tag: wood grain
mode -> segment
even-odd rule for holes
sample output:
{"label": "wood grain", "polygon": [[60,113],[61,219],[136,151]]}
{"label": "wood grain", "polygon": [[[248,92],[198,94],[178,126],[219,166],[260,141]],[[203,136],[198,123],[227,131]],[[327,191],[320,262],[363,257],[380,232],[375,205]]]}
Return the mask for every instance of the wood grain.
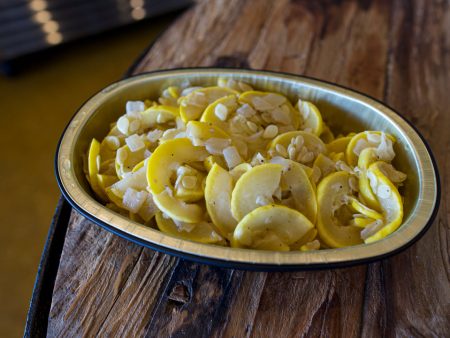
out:
{"label": "wood grain", "polygon": [[450,172],[449,95],[450,10],[448,1],[287,1],[232,1],[200,1],[182,16],[160,37],[137,67],[135,73],[157,69],[193,66],[247,67],[304,74],[345,85],[383,100],[405,114],[428,139],[435,153],[442,175],[443,202],[437,219],[424,238],[403,253],[381,262],[344,269],[287,273],[261,273],[229,270],[191,263],[145,249],[110,234],[73,212],[66,238],[54,292],[48,326],[48,336],[98,335],[105,336],[271,337],[316,336],[342,337],[419,336],[445,337],[450,332],[449,243],[449,184],[446,174]]}
{"label": "wood grain", "polygon": [[450,144],[448,130],[450,123],[450,114],[446,108],[450,103],[450,98],[448,94],[450,62],[449,53],[450,14],[448,2],[434,2],[432,7],[428,1],[416,1],[413,7],[409,1],[397,2],[393,9],[393,16],[399,19],[392,22],[387,85],[385,91],[385,100],[394,107],[405,114],[429,141],[437,160],[441,175],[443,194],[440,211],[436,221],[423,239],[406,251],[384,262],[380,268],[385,276],[385,310],[389,315],[389,322],[394,321],[396,325],[386,325],[385,331],[387,335],[406,336],[415,336],[422,335],[440,337],[446,336],[450,333],[449,262],[449,180]]}

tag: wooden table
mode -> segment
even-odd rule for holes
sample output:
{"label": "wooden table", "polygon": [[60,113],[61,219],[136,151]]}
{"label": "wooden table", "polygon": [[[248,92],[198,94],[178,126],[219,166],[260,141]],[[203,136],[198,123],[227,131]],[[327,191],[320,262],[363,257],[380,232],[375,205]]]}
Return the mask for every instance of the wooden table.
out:
{"label": "wooden table", "polygon": [[133,74],[156,69],[196,66],[248,67],[303,74],[348,86],[384,101],[407,116],[429,141],[439,164],[442,178],[443,199],[438,217],[425,236],[404,252],[381,262],[342,269],[285,273],[263,273],[232,270],[191,263],[141,247],[109,233],[84,218],[62,201],[55,216],[37,279],[26,330],[27,335],[72,336],[211,336],[235,336],[280,337],[301,336],[354,337],[359,336],[448,337],[450,331],[449,244],[449,174],[450,80],[450,5],[448,1],[291,1],[283,0],[227,1],[201,1],[182,15],[153,45],[132,69]]}

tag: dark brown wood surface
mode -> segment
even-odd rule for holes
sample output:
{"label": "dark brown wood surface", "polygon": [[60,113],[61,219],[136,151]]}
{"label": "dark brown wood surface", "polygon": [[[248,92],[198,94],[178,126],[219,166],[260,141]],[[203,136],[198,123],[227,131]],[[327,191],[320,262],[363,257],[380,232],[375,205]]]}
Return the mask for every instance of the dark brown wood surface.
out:
{"label": "dark brown wood surface", "polygon": [[135,69],[136,73],[157,69],[197,66],[228,66],[291,72],[311,76],[345,85],[383,100],[410,119],[430,143],[439,165],[443,196],[438,217],[426,235],[413,246],[400,254],[377,263],[342,269],[286,273],[257,273],[217,268],[188,262],[138,246],[105,231],[73,211],[67,232],[53,295],[48,327],[48,336],[137,336],[288,337],[294,336],[363,337],[448,337],[450,331],[449,222],[450,124],[450,10],[448,1],[427,0],[403,1],[352,1],[225,0],[200,2],[181,16],[158,40]]}

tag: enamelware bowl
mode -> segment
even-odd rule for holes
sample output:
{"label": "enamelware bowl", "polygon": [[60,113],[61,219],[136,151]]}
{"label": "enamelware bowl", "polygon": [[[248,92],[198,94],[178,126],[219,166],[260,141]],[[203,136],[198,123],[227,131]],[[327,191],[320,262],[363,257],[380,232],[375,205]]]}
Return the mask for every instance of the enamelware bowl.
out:
{"label": "enamelware bowl", "polygon": [[[345,266],[377,260],[401,251],[416,241],[430,227],[437,212],[440,198],[440,189],[438,171],[431,152],[424,140],[415,128],[397,113],[382,103],[365,95],[343,87],[317,80],[300,76],[273,72],[233,69],[194,68],[151,72],[122,80],[109,86],[89,99],[78,111],[67,126],[61,138],[56,155],[56,176],[62,193],[75,209],[93,222],[118,235],[147,247],[194,261],[228,267],[258,270],[294,270]],[[180,84],[187,80],[194,85],[214,85],[219,77],[227,77],[246,82],[258,89],[283,93],[293,102],[299,97],[312,101],[318,106],[324,118],[334,131],[346,132],[368,130],[382,130],[397,137],[395,147],[396,156],[394,166],[408,175],[402,191],[404,198],[404,217],[402,226],[391,235],[377,242],[349,247],[306,252],[277,252],[232,248],[198,243],[179,239],[133,221],[110,210],[95,199],[83,172],[83,157],[92,138],[103,139],[109,129],[109,125],[123,114],[126,101],[156,98],[164,87]]]}

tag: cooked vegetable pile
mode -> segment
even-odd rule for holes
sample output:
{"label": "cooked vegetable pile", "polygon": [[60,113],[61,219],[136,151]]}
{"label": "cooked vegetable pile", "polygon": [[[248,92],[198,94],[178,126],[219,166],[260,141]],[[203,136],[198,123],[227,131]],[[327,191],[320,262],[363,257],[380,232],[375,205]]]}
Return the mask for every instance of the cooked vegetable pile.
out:
{"label": "cooked vegetable pile", "polygon": [[407,176],[392,166],[394,137],[381,131],[366,131],[335,136],[323,120],[319,109],[311,102],[299,99],[295,106],[284,96],[278,93],[257,91],[245,83],[229,79],[219,79],[217,86],[195,87],[186,84],[165,88],[157,101],[130,101],[126,103],[125,114],[112,124],[109,133],[101,142],[93,139],[88,150],[86,165],[86,174],[93,191],[107,207],[137,222],[150,226],[157,226],[160,231],[182,239],[234,247],[281,251],[298,250],[304,251],[348,246],[377,241],[387,236],[400,226],[403,216],[403,202],[398,190]]}

